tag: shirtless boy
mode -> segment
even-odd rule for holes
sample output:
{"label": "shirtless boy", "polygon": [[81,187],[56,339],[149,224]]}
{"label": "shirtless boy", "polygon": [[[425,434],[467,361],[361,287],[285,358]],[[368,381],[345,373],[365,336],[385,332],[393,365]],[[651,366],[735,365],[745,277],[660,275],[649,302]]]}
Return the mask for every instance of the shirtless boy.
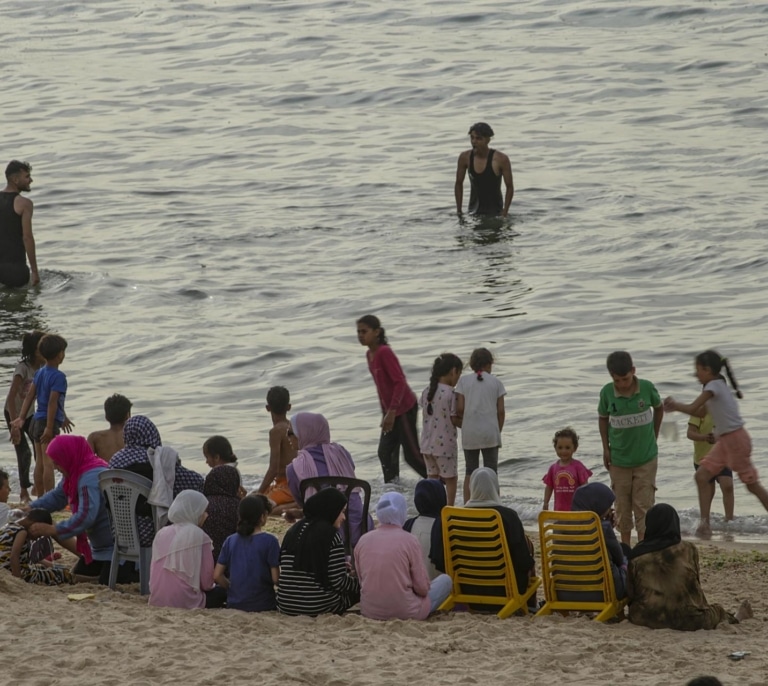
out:
{"label": "shirtless boy", "polygon": [[268,391],[266,410],[271,414],[273,426],[269,433],[270,461],[261,485],[256,492],[267,496],[275,505],[270,514],[274,516],[280,516],[283,512],[296,509],[300,506],[295,502],[288,486],[286,475],[286,468],[297,455],[298,443],[286,414],[291,408],[289,391],[285,388],[280,386],[274,386]]}
{"label": "shirtless boy", "polygon": [[87,441],[94,453],[105,461],[109,461],[112,456],[124,447],[123,432],[123,427],[128,418],[130,418],[132,404],[130,400],[119,394],[115,394],[106,399],[104,405],[105,417],[110,425],[109,429],[101,430],[93,432],[87,437]]}

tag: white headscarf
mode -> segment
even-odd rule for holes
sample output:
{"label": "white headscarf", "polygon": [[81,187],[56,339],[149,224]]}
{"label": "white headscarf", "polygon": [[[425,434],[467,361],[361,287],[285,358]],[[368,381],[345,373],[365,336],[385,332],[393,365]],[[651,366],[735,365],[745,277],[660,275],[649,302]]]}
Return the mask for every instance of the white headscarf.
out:
{"label": "white headscarf", "polygon": [[380,524],[391,524],[402,528],[407,518],[407,503],[405,497],[401,494],[397,492],[387,492],[382,495],[376,507],[376,512],[377,518]]}
{"label": "white headscarf", "polygon": [[470,500],[465,503],[465,507],[485,508],[503,505],[499,496],[500,491],[497,472],[487,467],[482,467],[473,471],[470,480]]}
{"label": "white headscarf", "polygon": [[211,541],[210,537],[197,525],[208,506],[208,500],[202,493],[192,490],[184,490],[175,498],[168,511],[168,517],[174,531],[174,536],[170,544],[167,554],[156,559],[163,560],[163,567],[184,579],[194,589],[200,589],[200,576],[204,543]]}

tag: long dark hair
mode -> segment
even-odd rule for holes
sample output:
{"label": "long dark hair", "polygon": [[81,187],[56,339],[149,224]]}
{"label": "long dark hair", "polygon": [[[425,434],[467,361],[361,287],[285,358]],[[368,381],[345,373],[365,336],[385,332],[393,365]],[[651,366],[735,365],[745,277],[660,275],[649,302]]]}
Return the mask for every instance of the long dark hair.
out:
{"label": "long dark hair", "polygon": [[203,445],[203,451],[213,457],[218,457],[223,463],[237,463],[237,458],[233,451],[230,441],[226,438],[218,434],[207,439]]}
{"label": "long dark hair", "polygon": [[39,342],[46,333],[35,329],[35,331],[25,333],[22,339],[21,361],[30,366],[34,364],[36,354]]}
{"label": "long dark hair", "polygon": [[385,333],[385,329],[381,325],[380,320],[375,315],[367,314],[357,320],[356,324],[362,324],[367,326],[374,330],[379,330],[378,341],[380,345],[385,345],[389,343]]}
{"label": "long dark hair", "polygon": [[493,364],[494,358],[491,352],[485,348],[478,348],[473,351],[470,358],[469,366],[477,375],[477,380],[481,381],[483,380],[482,373],[483,368]]}
{"label": "long dark hair", "polygon": [[721,370],[724,366],[728,378],[735,391],[736,395],[739,399],[743,398],[743,394],[740,389],[728,362],[727,358],[721,356],[717,351],[712,350],[708,350],[696,356],[695,362],[698,366],[710,368],[712,372],[722,378]]}
{"label": "long dark hair", "polygon": [[444,376],[457,368],[460,372],[463,368],[463,364],[460,358],[454,354],[450,353],[443,353],[434,360],[431,372],[429,390],[427,396],[427,414],[432,416],[433,412],[432,401],[435,395],[440,377]]}
{"label": "long dark hair", "polygon": [[253,534],[254,530],[262,524],[262,520],[265,514],[269,514],[272,509],[268,498],[261,494],[247,496],[240,501],[238,508],[238,516],[237,533],[241,536],[247,537]]}

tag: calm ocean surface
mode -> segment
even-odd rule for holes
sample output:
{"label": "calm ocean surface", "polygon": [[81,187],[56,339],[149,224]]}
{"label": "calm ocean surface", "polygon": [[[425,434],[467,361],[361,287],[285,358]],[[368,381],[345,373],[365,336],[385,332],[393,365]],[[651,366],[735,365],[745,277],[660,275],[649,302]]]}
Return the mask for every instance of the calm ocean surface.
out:
{"label": "calm ocean surface", "polygon": [[[578,456],[604,481],[596,408],[607,352],[628,349],[641,375],[682,400],[696,397],[692,356],[710,346],[730,356],[746,397],[740,404],[755,445],[755,461],[768,479],[767,221],[768,2],[583,2],[574,0],[359,2],[151,2],[147,0],[62,2],[0,0],[3,74],[0,162],[22,158],[33,163],[34,232],[43,282],[38,289],[0,292],[0,372],[8,384],[23,332],[39,327],[67,337],[68,412],[82,434],[103,427],[102,401],[115,391],[132,398],[135,412],[150,416],[187,466],[206,471],[200,445],[214,432],[229,436],[249,484],[263,474],[268,454],[265,391],[276,383],[291,389],[294,411],[322,411],[378,494],[383,486],[376,453],[379,413],[375,390],[355,335],[355,318],[371,311],[381,318],[415,392],[427,385],[432,359],[446,349],[467,359],[474,346],[491,347],[508,393],[500,472],[504,497],[531,524],[540,506],[554,431],[569,423],[582,435]],[[511,157],[517,191],[508,222],[460,223],[454,213],[453,186],[458,153],[468,147],[467,128],[480,119],[495,127],[494,145]],[[682,509],[687,527],[694,524],[696,503],[685,417],[675,416],[681,440],[660,442],[658,498]],[[768,533],[768,518],[755,498],[738,485],[734,535]],[[16,467],[10,444],[0,452],[0,465]],[[417,478],[404,467],[402,488],[409,493]]]}

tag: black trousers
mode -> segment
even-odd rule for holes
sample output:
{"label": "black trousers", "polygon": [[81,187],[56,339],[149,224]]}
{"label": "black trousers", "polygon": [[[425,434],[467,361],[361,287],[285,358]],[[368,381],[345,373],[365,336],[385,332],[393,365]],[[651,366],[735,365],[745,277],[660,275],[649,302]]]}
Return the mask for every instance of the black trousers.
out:
{"label": "black trousers", "polygon": [[415,403],[406,413],[396,417],[393,428],[390,432],[381,432],[378,448],[378,456],[381,463],[385,483],[388,483],[399,476],[399,458],[400,449],[402,445],[405,462],[423,478],[426,478],[426,468],[421,454],[417,435],[416,424],[419,404]]}
{"label": "black trousers", "polygon": [[[32,457],[32,451],[25,437],[29,435],[32,416],[29,416],[26,420],[21,430],[21,439],[19,443],[14,446],[17,458],[19,480],[21,488],[28,489],[32,486],[30,479],[30,473]],[[6,408],[4,412],[6,423],[10,432],[10,415]]]}

